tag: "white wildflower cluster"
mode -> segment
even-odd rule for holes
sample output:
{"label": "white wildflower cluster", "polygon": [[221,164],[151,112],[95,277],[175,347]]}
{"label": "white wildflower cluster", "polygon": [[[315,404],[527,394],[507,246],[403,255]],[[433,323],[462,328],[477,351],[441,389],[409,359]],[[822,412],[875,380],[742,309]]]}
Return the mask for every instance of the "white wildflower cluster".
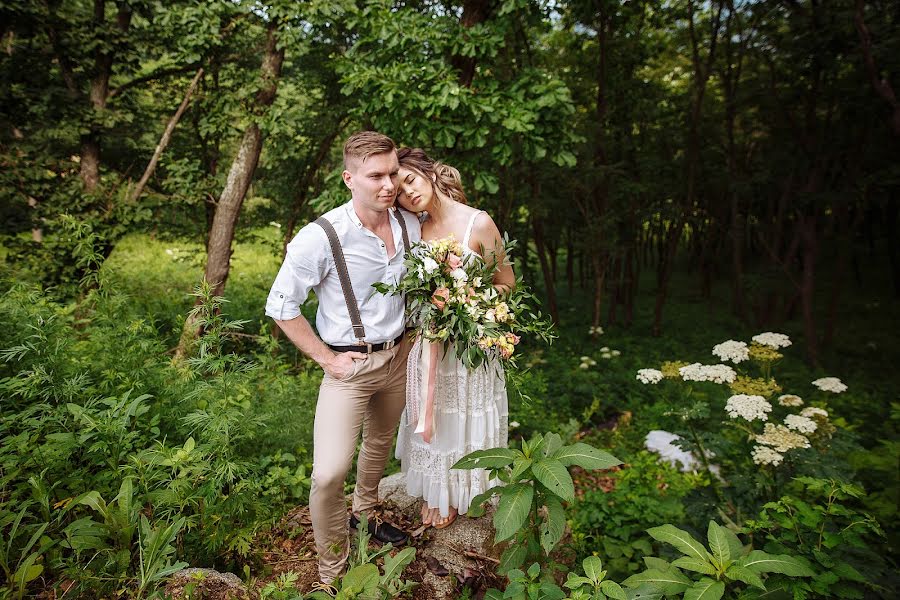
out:
{"label": "white wildflower cluster", "polygon": [[596,366],[597,364],[596,360],[588,356],[581,356],[580,359],[579,369],[588,369],[593,366]]}
{"label": "white wildflower cluster", "polygon": [[611,349],[605,346],[600,349],[601,354],[601,358],[605,359],[609,359],[620,356],[621,352],[619,350]]}
{"label": "white wildflower cluster", "polygon": [[781,406],[790,407],[795,407],[803,405],[803,400],[799,396],[791,394],[787,394],[779,396],[778,401]]}
{"label": "white wildflower cluster", "polygon": [[767,423],[762,434],[756,435],[755,440],[758,444],[770,446],[777,452],[783,453],[793,449],[806,448],[810,448],[810,442],[804,435],[792,431],[783,425],[776,425],[771,423]]}
{"label": "white wildflower cluster", "polygon": [[815,432],[818,427],[815,421],[814,422],[811,418],[800,415],[792,414],[787,416],[784,420],[785,425],[790,429],[803,434],[810,434]]}
{"label": "white wildflower cluster", "polygon": [[737,364],[749,359],[749,349],[746,343],[742,341],[729,340],[715,346],[711,353],[723,361],[729,361]]}
{"label": "white wildflower cluster", "polygon": [[805,417],[809,418],[813,418],[817,416],[828,418],[828,412],[825,410],[818,407],[811,406],[803,409],[800,414]]}
{"label": "white wildflower cluster", "polygon": [[820,390],[835,393],[841,393],[849,389],[846,385],[842,383],[840,379],[835,377],[825,377],[813,381],[812,384]]}
{"label": "white wildflower cluster", "polygon": [[692,364],[679,368],[679,373],[684,381],[707,381],[717,383],[733,383],[736,377],[736,372],[730,367],[724,364],[714,365],[703,365],[699,363]]}
{"label": "white wildflower cluster", "polygon": [[757,420],[766,421],[768,417],[767,413],[771,412],[773,406],[761,396],[755,395],[738,394],[732,396],[727,400],[726,407],[726,411],[732,419],[740,417],[748,421],[752,421]]}
{"label": "white wildflower cluster", "polygon": [[754,463],[758,465],[767,465],[778,466],[783,460],[784,456],[769,447],[760,445],[755,445],[751,453]]}
{"label": "white wildflower cluster", "polygon": [[644,384],[658,384],[664,377],[662,372],[656,369],[648,368],[641,369],[637,372],[636,379]]}
{"label": "white wildflower cluster", "polygon": [[178,262],[183,262],[187,260],[191,255],[191,251],[185,249],[181,249],[176,247],[177,248],[169,248],[165,249],[165,253],[172,258],[173,261]]}
{"label": "white wildflower cluster", "polygon": [[508,423],[509,429],[514,429],[520,427],[520,423],[516,421],[511,421]]}
{"label": "white wildflower cluster", "polygon": [[779,333],[765,332],[754,336],[753,335],[752,340],[762,345],[777,349],[790,346],[792,343],[787,335]]}
{"label": "white wildflower cluster", "polygon": [[281,229],[280,228],[282,227],[280,223],[274,221],[270,221],[272,222],[269,222],[269,225],[273,227]]}
{"label": "white wildflower cluster", "polygon": [[589,335],[593,336],[596,335],[603,335],[604,331],[602,327],[600,326],[591,326],[589,329]]}

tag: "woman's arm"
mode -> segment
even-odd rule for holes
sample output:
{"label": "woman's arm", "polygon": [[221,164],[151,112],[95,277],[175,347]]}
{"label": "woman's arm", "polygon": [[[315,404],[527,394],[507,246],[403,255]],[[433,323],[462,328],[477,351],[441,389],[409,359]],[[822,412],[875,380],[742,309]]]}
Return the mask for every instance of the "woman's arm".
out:
{"label": "woman's arm", "polygon": [[472,250],[481,253],[487,263],[494,263],[500,265],[494,275],[493,284],[500,293],[509,293],[515,287],[515,275],[511,264],[506,263],[506,257],[503,247],[503,240],[498,228],[490,216],[486,213],[481,213],[476,218],[473,226],[473,230],[469,240],[469,245]]}

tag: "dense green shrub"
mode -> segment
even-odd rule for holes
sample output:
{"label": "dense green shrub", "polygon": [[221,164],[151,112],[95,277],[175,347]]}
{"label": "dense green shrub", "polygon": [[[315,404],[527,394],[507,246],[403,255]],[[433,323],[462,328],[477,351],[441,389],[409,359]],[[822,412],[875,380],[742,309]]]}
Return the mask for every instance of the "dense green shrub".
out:
{"label": "dense green shrub", "polygon": [[612,576],[618,578],[626,575],[641,567],[643,556],[653,554],[652,540],[645,531],[649,523],[681,523],[685,516],[683,499],[690,490],[704,483],[704,476],[683,473],[659,460],[656,455],[643,451],[628,459],[622,470],[610,473],[615,487],[610,491],[590,490],[569,510],[574,538],[583,549],[583,553],[597,552],[603,559]]}
{"label": "dense green shrub", "polygon": [[[205,330],[198,355],[182,365],[172,364],[152,323],[134,316],[128,297],[102,285],[78,304],[59,307],[36,289],[14,285],[0,297],[0,359],[0,395],[4,408],[0,423],[0,526],[4,537],[3,567],[10,571],[11,592],[20,593],[40,575],[51,582],[63,576],[84,593],[96,594],[124,587],[139,595],[150,592],[180,560],[225,566],[249,558],[251,538],[289,506],[307,501],[309,448],[316,383],[314,374],[294,376],[272,354],[273,340],[262,336],[255,354],[260,362],[231,353],[239,323],[227,320],[221,310],[223,302],[203,290],[198,308]],[[279,435],[267,435],[267,425],[278,423]]]}
{"label": "dense green shrub", "polygon": [[797,595],[818,597],[863,598],[867,592],[877,592],[886,597],[890,596],[890,589],[898,584],[896,572],[885,555],[878,550],[884,543],[884,533],[876,520],[855,506],[865,493],[857,486],[840,481],[800,477],[790,488],[790,493],[773,502],[766,503],[758,518],[747,522],[747,529],[767,551],[805,557],[814,568],[815,574],[810,581],[780,580],[776,584]]}

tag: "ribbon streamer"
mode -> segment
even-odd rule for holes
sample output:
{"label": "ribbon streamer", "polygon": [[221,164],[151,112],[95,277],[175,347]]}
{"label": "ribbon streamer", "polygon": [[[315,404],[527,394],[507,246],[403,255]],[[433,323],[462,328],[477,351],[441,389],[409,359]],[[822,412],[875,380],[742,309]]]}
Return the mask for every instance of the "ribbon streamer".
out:
{"label": "ribbon streamer", "polygon": [[422,347],[421,358],[422,371],[427,372],[427,376],[423,379],[420,398],[424,398],[424,402],[419,403],[419,411],[415,433],[421,433],[424,441],[430,444],[433,436],[435,426],[434,417],[434,402],[436,371],[438,364],[438,345],[422,338],[421,343]]}

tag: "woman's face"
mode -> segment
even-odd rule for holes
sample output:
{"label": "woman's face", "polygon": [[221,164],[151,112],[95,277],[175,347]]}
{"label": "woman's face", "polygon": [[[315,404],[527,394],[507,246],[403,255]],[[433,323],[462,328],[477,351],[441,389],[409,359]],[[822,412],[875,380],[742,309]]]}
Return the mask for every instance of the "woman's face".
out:
{"label": "woman's face", "polygon": [[396,201],[406,210],[417,213],[427,211],[434,198],[434,191],[431,182],[418,172],[401,165],[399,171],[398,177],[399,183],[399,193]]}

